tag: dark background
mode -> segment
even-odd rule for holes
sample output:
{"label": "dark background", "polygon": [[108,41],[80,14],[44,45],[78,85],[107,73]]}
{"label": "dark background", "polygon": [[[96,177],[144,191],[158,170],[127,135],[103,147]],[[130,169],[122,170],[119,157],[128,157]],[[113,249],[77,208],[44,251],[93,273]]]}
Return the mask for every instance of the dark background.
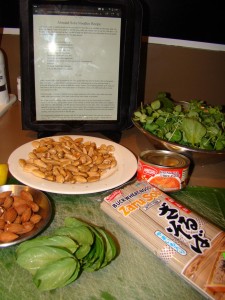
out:
{"label": "dark background", "polygon": [[[225,6],[223,0],[206,1],[204,0],[141,0],[143,7],[143,35],[147,36],[169,38],[204,42],[220,44],[225,44]],[[2,0],[0,3],[0,27],[19,28],[19,0]]]}

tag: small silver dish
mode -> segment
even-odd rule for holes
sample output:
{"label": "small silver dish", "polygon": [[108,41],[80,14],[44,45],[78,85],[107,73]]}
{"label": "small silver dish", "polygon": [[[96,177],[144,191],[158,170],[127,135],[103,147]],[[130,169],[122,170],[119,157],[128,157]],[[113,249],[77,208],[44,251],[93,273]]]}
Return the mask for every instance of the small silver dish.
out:
{"label": "small silver dish", "polygon": [[30,232],[21,235],[15,240],[11,242],[3,243],[0,242],[0,248],[2,248],[12,246],[18,244],[34,237],[37,235],[47,227],[50,222],[53,212],[52,205],[49,199],[43,192],[36,189],[34,189],[24,185],[2,185],[4,186],[0,186],[0,193],[6,191],[12,191],[12,195],[19,195],[21,190],[25,190],[30,192],[32,194],[34,202],[35,202],[39,205],[39,209],[38,214],[39,214],[43,217],[42,218],[34,227]]}

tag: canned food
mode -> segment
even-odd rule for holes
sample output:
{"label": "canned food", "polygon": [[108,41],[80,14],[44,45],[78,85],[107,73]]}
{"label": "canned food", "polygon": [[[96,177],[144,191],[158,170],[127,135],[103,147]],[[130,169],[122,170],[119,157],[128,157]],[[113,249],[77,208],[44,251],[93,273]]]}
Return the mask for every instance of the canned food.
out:
{"label": "canned food", "polygon": [[165,150],[148,150],[143,152],[142,152],[138,160],[138,164],[137,177],[138,180],[145,180],[149,182],[149,183],[166,192],[179,190],[185,187],[188,181],[188,175],[190,163],[189,159],[183,155],[169,151]]}

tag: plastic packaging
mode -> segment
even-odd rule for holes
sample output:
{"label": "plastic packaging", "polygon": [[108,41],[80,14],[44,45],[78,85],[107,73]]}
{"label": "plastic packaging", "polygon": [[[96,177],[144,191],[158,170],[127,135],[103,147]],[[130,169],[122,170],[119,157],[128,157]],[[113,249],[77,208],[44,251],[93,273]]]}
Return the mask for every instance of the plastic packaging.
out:
{"label": "plastic packaging", "polygon": [[157,188],[152,186],[146,181],[134,181],[126,185],[105,195],[100,206],[102,210],[118,223],[163,261],[175,272],[205,296],[209,299],[213,299],[220,300],[224,299],[225,287],[224,265],[225,259],[223,255],[225,254],[225,232],[199,215],[193,212]]}
{"label": "plastic packaging", "polygon": [[9,97],[7,85],[5,69],[5,63],[3,54],[1,50],[0,51],[0,106],[1,104],[3,105],[8,103],[9,101]]}

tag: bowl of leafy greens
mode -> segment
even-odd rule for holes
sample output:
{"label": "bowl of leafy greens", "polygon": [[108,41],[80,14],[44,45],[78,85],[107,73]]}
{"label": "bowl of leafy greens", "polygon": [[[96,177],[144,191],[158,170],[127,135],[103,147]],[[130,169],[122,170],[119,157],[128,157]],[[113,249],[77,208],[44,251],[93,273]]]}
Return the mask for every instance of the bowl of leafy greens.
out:
{"label": "bowl of leafy greens", "polygon": [[215,106],[209,105],[200,100],[181,101],[179,102],[173,101],[167,93],[159,93],[154,101],[148,104],[142,105],[134,112],[132,119],[133,124],[142,132],[156,149],[164,149],[182,154],[190,158],[191,161],[195,164],[204,164],[217,163],[225,160],[225,118],[224,107],[219,105]]}

